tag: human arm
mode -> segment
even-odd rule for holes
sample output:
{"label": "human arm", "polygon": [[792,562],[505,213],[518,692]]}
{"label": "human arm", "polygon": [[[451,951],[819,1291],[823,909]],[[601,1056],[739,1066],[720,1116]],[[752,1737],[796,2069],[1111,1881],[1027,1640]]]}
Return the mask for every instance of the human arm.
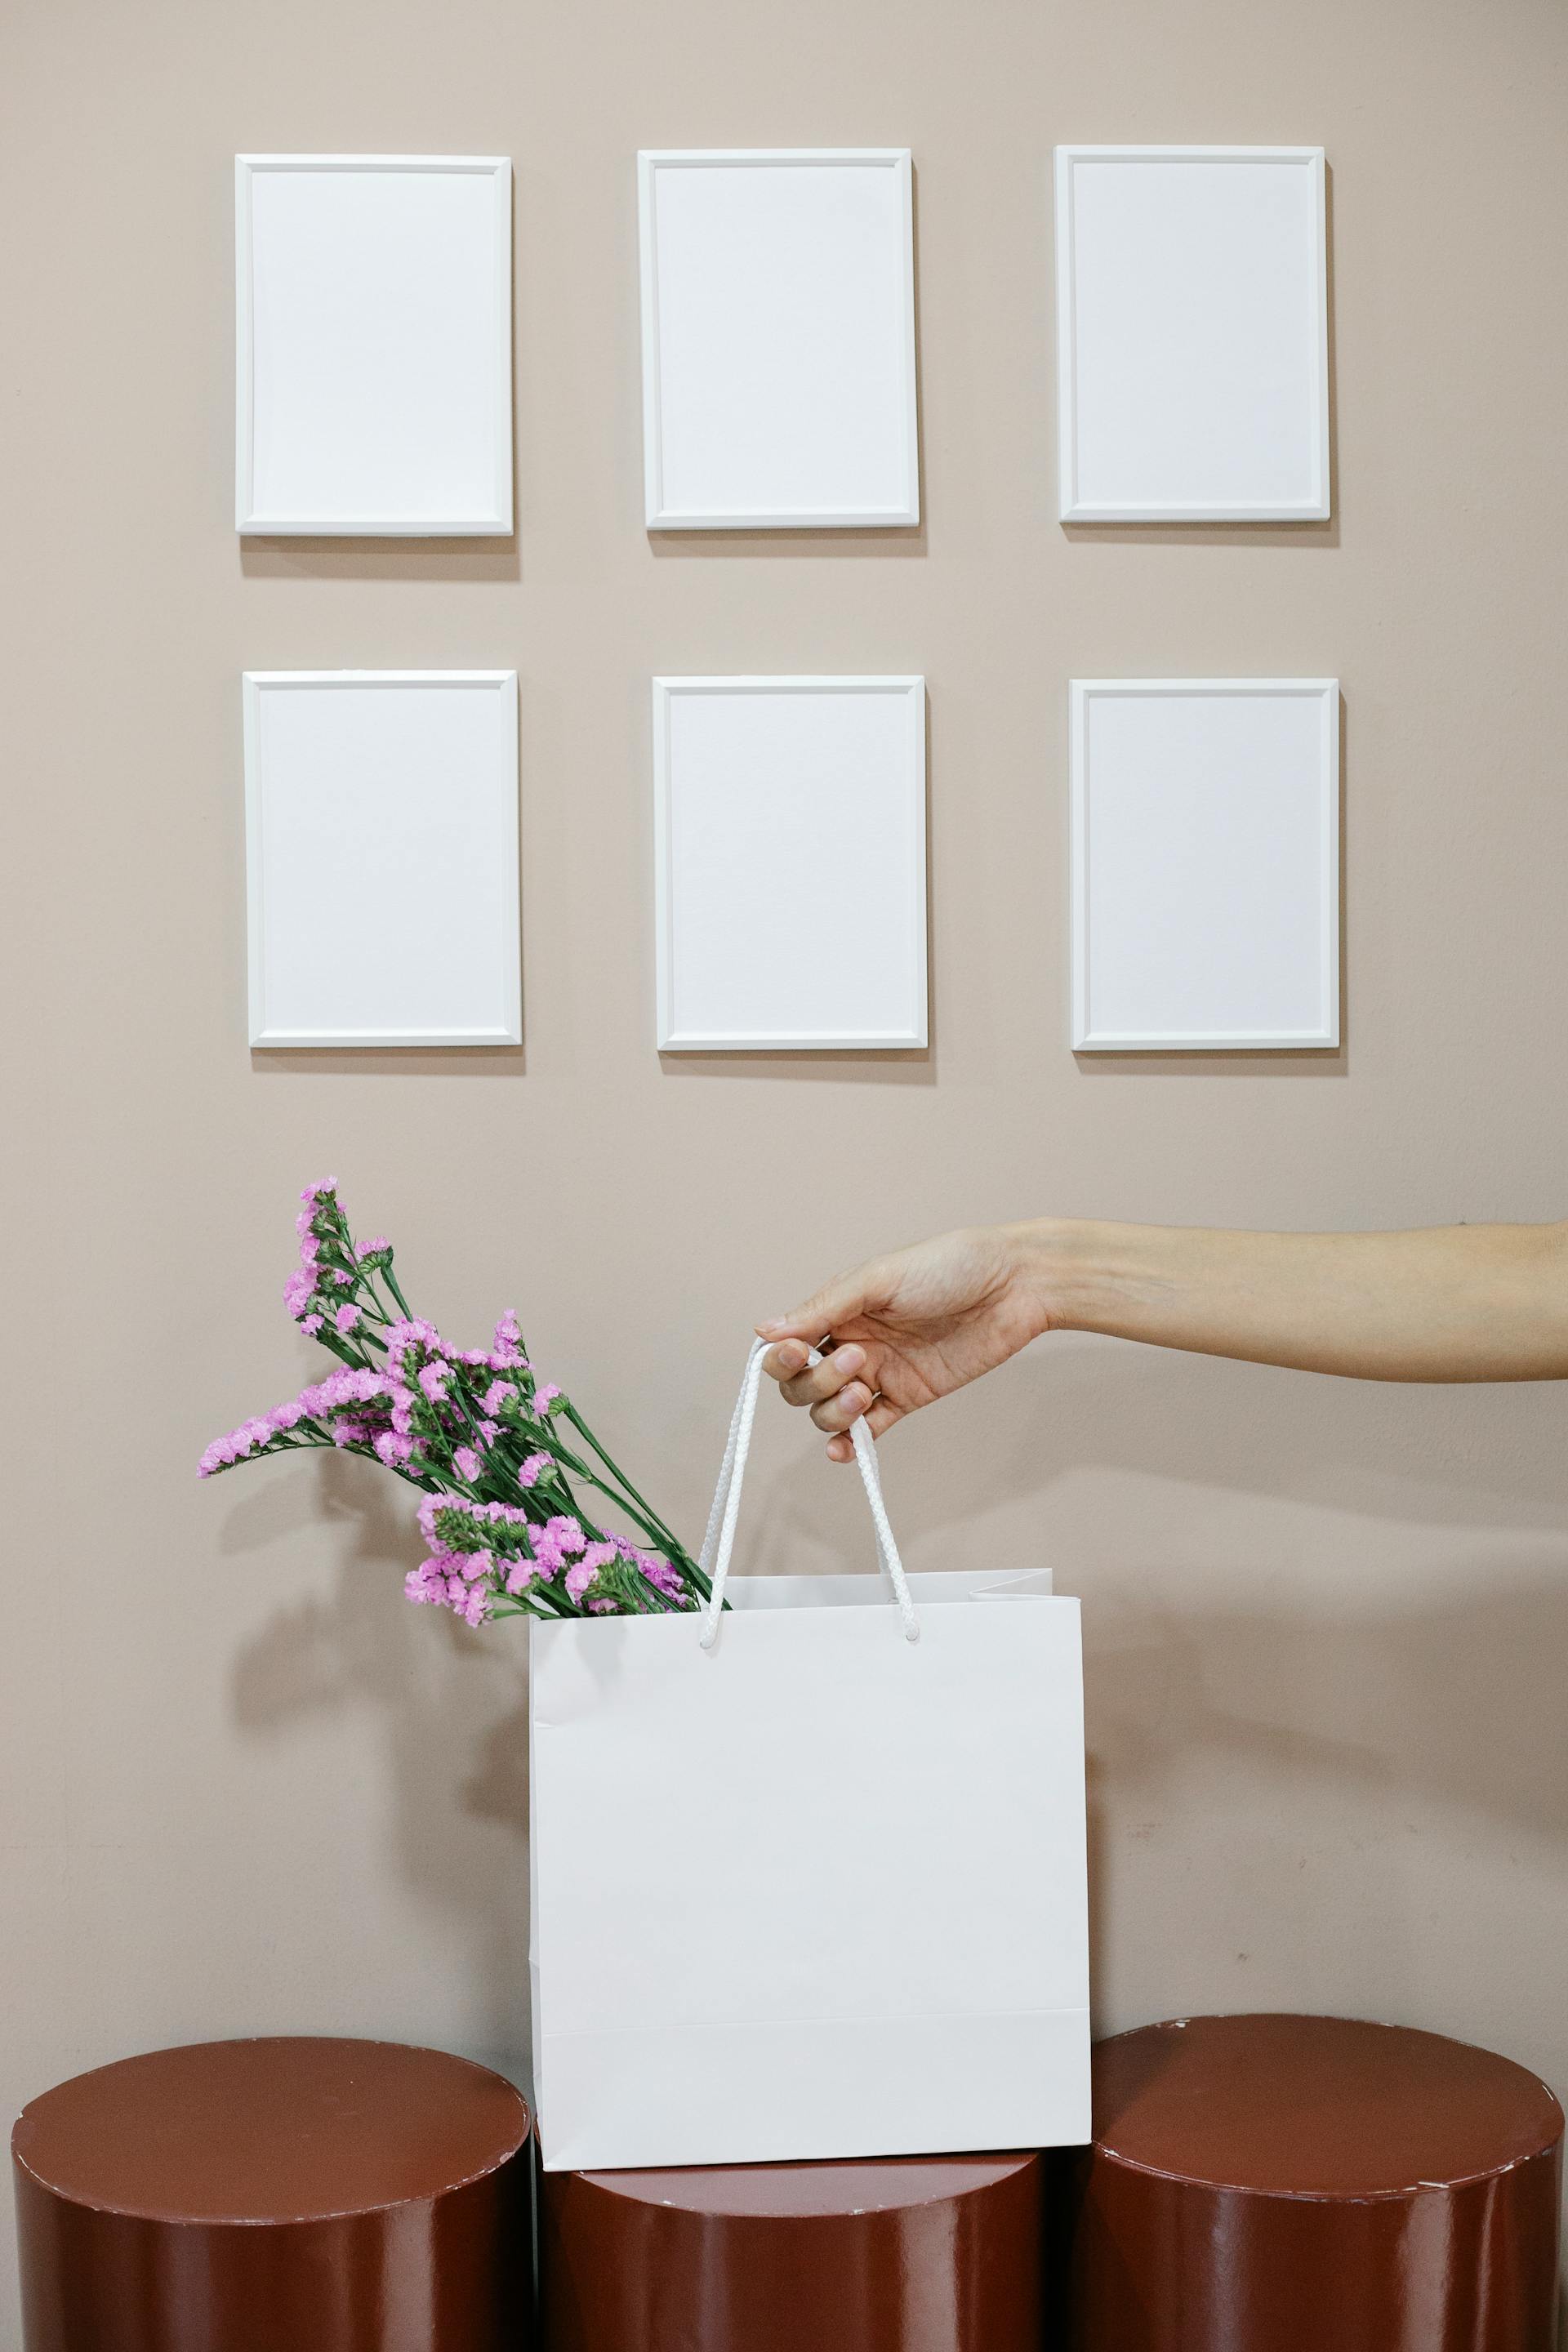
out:
{"label": "human arm", "polygon": [[[1449,1226],[1393,1233],[1296,1234],[1159,1227],[1047,1219],[953,1233],[873,1260],[826,1286],[791,1314],[757,1328],[773,1344],[765,1363],[790,1402],[809,1407],[835,1460],[849,1460],[848,1424],[865,1412],[872,1435],[977,1377],[1048,1330],[1095,1331],[1154,1345],[1360,1378],[1417,1382],[1568,1379],[1568,1224]],[[819,1367],[805,1369],[806,1350],[830,1336],[835,1345]]]}

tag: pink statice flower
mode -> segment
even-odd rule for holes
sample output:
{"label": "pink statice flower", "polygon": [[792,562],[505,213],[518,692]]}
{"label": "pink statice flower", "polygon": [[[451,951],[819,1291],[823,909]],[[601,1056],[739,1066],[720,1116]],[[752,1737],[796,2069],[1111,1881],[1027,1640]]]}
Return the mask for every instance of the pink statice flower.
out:
{"label": "pink statice flower", "polygon": [[558,1574],[568,1560],[584,1551],[588,1539],[578,1521],[569,1515],[556,1515],[535,1531],[532,1538],[533,1553],[542,1574],[549,1578]]}
{"label": "pink statice flower", "polygon": [[[514,1312],[499,1318],[490,1348],[456,1349],[427,1321],[403,1307],[391,1274],[392,1244],[381,1234],[355,1245],[332,1178],[305,1188],[296,1223],[300,1261],[283,1286],[286,1310],[306,1334],[324,1336],[337,1361],[325,1377],[207,1444],[196,1467],[204,1478],[260,1454],[329,1445],[370,1455],[424,1488],[418,1516],[427,1556],[405,1580],[410,1599],[446,1607],[471,1625],[482,1624],[507,1595],[527,1614],[611,1613],[628,1607],[695,1608],[690,1564],[671,1542],[668,1559],[580,1519],[572,1509],[573,1478],[552,1446],[539,1445],[521,1462],[515,1504],[477,1500],[474,1490],[497,1471],[519,1428],[538,1427],[558,1407],[572,1411],[558,1384],[535,1381]],[[637,1496],[627,1488],[621,1497],[635,1518]],[[532,1491],[547,1481],[548,1501]]]}
{"label": "pink statice flower", "polygon": [[616,1539],[616,1548],[619,1555],[637,1567],[646,1580],[666,1597],[682,1605],[688,1598],[687,1590],[679,1573],[670,1561],[653,1551],[634,1547],[621,1539]]}
{"label": "pink statice flower", "polygon": [[461,1562],[456,1556],[437,1552],[424,1561],[405,1579],[405,1598],[415,1602],[446,1606],[460,1605],[466,1601],[468,1589],[461,1575]]}
{"label": "pink statice flower", "polygon": [[596,1581],[601,1569],[610,1564],[617,1556],[616,1545],[611,1540],[600,1540],[587,1545],[581,1557],[567,1571],[563,1586],[568,1597],[575,1602],[581,1602],[589,1587]]}
{"label": "pink statice flower", "polygon": [[528,1361],[522,1352],[521,1329],[515,1313],[509,1309],[504,1312],[495,1326],[494,1342],[489,1357],[489,1366],[498,1371],[510,1370],[529,1370]]}

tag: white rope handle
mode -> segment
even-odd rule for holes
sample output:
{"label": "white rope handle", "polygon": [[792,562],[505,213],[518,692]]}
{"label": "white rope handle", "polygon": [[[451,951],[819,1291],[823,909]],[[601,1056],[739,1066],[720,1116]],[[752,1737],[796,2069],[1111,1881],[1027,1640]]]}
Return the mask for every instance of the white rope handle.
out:
{"label": "white rope handle", "polygon": [[[741,1389],[731,1417],[719,1477],[700,1555],[700,1567],[711,1579],[710,1596],[704,1613],[700,1646],[710,1651],[716,1639],[733,1546],[742,1483],[759,1393],[763,1356],[771,1343],[759,1339],[750,1349]],[[919,1640],[919,1621],[882,1496],[874,1444],[862,1416],[852,1424],[850,1432],[858,1466],[871,1513],[880,1560],[893,1589],[908,1641]],[[813,1349],[808,1359],[812,1365],[821,1361],[820,1352]]]}

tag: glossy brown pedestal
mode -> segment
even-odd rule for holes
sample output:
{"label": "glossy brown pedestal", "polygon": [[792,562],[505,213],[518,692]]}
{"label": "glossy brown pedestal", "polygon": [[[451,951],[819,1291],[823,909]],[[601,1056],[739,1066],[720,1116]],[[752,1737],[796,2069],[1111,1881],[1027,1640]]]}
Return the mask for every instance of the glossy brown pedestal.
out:
{"label": "glossy brown pedestal", "polygon": [[1038,2155],[1028,2153],[649,2171],[542,2172],[539,2177],[543,2352],[1042,2352],[1042,2161]]}
{"label": "glossy brown pedestal", "polygon": [[72,2079],[28,2104],[13,2133],[26,2352],[517,2352],[526,2344],[530,2284],[528,2107],[511,2085],[488,2070],[436,2052],[354,2040],[276,2039],[201,2044],[139,2056]]}
{"label": "glossy brown pedestal", "polygon": [[1100,2043],[1094,2054],[1094,2144],[1078,2162],[1069,2278],[1075,2352],[1552,2352],[1563,2115],[1552,2093],[1521,2065],[1426,2032],[1331,2019],[1258,2014],[1160,2024]]}

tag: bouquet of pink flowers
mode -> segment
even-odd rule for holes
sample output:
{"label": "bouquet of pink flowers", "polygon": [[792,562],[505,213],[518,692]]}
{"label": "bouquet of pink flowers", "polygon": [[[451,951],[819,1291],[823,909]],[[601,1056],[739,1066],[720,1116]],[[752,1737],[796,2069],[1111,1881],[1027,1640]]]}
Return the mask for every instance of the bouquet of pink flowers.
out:
{"label": "bouquet of pink flowers", "polygon": [[[454,1349],[408,1307],[395,1277],[392,1245],[384,1238],[354,1243],[331,1179],[307,1188],[298,1220],[300,1264],[285,1285],[285,1302],[297,1323],[339,1358],[339,1370],[207,1446],[197,1473],[207,1477],[247,1458],[331,1446],[372,1457],[425,1494],[416,1517],[429,1554],[405,1581],[409,1600],[448,1607],[472,1626],[496,1617],[666,1612],[698,1608],[710,1595],[709,1579],[609,1457],[557,1386],[536,1379],[514,1313],[501,1316],[489,1349]],[[604,1496],[650,1541],[647,1549],[595,1524],[576,1499],[572,1481]]]}

